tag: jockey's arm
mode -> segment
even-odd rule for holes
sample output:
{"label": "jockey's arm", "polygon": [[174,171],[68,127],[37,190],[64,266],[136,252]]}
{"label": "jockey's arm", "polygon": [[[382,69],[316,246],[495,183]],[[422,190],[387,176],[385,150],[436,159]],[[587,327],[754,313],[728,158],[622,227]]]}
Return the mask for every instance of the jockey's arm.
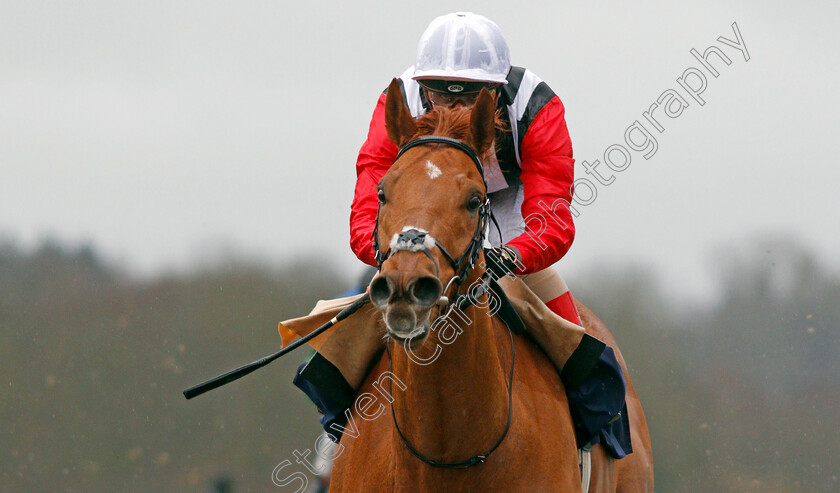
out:
{"label": "jockey's arm", "polygon": [[565,109],[559,98],[555,96],[539,111],[528,128],[521,145],[521,176],[524,198],[521,208],[522,216],[526,223],[526,231],[506,244],[517,250],[526,273],[538,272],[554,264],[564,256],[573,242],[575,230],[569,206],[572,199],[572,187],[574,179],[574,163],[572,146],[565,120]]}
{"label": "jockey's arm", "polygon": [[350,217],[350,238],[351,248],[359,259],[369,265],[376,266],[373,247],[372,234],[375,227],[378,207],[378,183],[393,163],[396,157],[398,149],[389,139],[385,125],[385,113],[384,109],[385,93],[379,98],[372,117],[367,139],[361,148],[357,160],[356,167],[357,179]]}

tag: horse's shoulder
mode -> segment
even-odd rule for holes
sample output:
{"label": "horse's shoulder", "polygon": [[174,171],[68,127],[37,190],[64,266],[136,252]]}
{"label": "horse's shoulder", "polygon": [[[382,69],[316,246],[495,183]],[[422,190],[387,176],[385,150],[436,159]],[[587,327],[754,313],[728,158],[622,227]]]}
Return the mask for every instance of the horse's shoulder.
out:
{"label": "horse's shoulder", "polygon": [[[558,403],[565,403],[565,393],[558,372],[545,353],[533,339],[526,334],[511,334],[503,322],[496,320],[494,324],[499,360],[507,373],[510,369],[511,355],[514,359],[514,377],[515,393],[533,393],[549,395]],[[514,344],[513,353],[511,349],[511,336]]]}

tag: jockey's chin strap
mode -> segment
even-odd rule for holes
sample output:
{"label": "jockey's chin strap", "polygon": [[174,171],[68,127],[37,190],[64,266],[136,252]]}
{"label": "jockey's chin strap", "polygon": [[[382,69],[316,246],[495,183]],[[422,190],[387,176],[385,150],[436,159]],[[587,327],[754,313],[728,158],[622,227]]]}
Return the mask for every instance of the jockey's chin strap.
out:
{"label": "jockey's chin strap", "polygon": [[[439,303],[444,306],[449,305],[449,299],[446,295],[448,288],[454,283],[456,293],[465,281],[474,267],[483,246],[486,228],[491,214],[490,210],[489,197],[485,195],[484,200],[479,207],[476,228],[472,239],[461,256],[456,258],[436,239],[424,231],[417,228],[407,228],[397,235],[396,248],[389,248],[386,252],[381,251],[378,229],[381,201],[378,207],[376,221],[372,236],[375,258],[380,271],[383,263],[398,251],[406,250],[422,252],[432,260],[439,271],[439,265],[429,251],[432,246],[437,246],[450,263],[455,273],[443,290],[443,295]],[[407,150],[420,145],[437,144],[444,144],[461,150],[472,159],[484,182],[484,174],[483,167],[475,151],[465,143],[456,139],[440,136],[421,136],[406,143],[400,150],[395,161],[399,160]]]}

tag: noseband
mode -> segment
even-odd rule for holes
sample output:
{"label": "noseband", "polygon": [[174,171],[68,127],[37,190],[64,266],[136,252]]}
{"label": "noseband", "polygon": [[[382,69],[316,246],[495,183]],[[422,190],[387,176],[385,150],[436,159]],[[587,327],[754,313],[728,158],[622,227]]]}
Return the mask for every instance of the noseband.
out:
{"label": "noseband", "polygon": [[[456,259],[438,240],[431,237],[427,232],[412,228],[400,232],[397,237],[397,244],[400,248],[390,248],[385,252],[381,252],[378,230],[381,201],[377,213],[376,222],[373,233],[373,242],[375,257],[380,271],[384,262],[400,250],[420,251],[424,253],[438,266],[430,251],[431,239],[451,264],[455,274],[446,287],[456,281],[456,291],[464,282],[469,275],[477,260],[485,238],[485,231],[490,215],[489,199],[485,193],[485,198],[478,210],[478,215],[476,227],[473,237],[463,254]],[[484,173],[482,164],[474,150],[463,142],[452,138],[440,136],[421,136],[406,143],[400,150],[395,160],[398,161],[406,151],[414,147],[429,144],[442,144],[459,149],[468,155],[472,159],[484,182]]]}

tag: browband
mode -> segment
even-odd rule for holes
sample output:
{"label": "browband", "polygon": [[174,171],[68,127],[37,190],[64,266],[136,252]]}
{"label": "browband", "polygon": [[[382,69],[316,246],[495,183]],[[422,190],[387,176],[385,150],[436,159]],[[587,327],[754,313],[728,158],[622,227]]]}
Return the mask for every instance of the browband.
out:
{"label": "browband", "polygon": [[439,136],[421,136],[410,141],[402,147],[396,157],[395,161],[399,159],[407,150],[419,145],[434,143],[440,143],[455,147],[466,153],[472,160],[475,164],[477,169],[484,180],[484,175],[483,166],[474,150],[469,146],[463,142],[454,138]]}

